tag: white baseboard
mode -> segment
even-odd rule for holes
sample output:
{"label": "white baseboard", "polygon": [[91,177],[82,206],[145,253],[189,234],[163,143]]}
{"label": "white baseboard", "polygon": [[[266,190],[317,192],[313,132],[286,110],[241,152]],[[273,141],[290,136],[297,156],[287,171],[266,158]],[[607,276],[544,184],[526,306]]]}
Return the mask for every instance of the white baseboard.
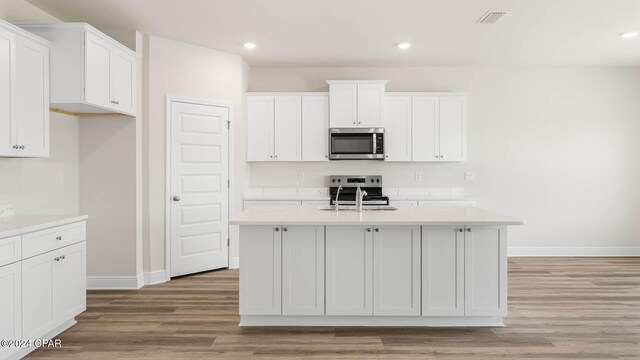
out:
{"label": "white baseboard", "polygon": [[168,280],[166,277],[166,271],[164,270],[157,270],[159,271],[145,272],[144,273],[144,284],[147,285],[152,285],[166,282]]}
{"label": "white baseboard", "polygon": [[233,258],[232,259],[229,268],[232,269],[238,269],[239,267],[239,257],[235,257]]}
{"label": "white baseboard", "polygon": [[640,247],[508,247],[508,256],[513,257],[610,257],[631,257],[640,256]]}
{"label": "white baseboard", "polygon": [[104,290],[137,289],[141,288],[144,284],[144,279],[142,274],[135,276],[87,276],[87,289],[92,290]]}

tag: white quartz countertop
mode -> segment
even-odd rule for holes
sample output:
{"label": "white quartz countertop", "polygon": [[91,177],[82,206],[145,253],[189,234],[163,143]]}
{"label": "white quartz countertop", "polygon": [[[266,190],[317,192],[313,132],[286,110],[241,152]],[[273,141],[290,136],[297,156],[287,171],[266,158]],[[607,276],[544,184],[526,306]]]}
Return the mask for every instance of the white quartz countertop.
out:
{"label": "white quartz countertop", "polygon": [[[250,201],[329,201],[331,196],[324,194],[279,194],[275,193],[273,194],[246,194],[243,196],[243,200]],[[461,197],[441,196],[425,194],[393,194],[387,195],[390,200],[439,201],[473,201],[477,200],[476,198],[466,197]]]}
{"label": "white quartz countertop", "polygon": [[44,229],[76,222],[85,220],[89,217],[86,215],[15,215],[17,216],[0,217],[0,238],[4,238],[23,234]]}
{"label": "white quartz countertop", "polygon": [[233,225],[523,225],[525,221],[513,217],[474,207],[446,207],[434,206],[428,207],[400,206],[394,211],[365,211],[361,212],[349,211],[319,210],[317,206],[267,206],[253,207],[235,215],[228,222]]}

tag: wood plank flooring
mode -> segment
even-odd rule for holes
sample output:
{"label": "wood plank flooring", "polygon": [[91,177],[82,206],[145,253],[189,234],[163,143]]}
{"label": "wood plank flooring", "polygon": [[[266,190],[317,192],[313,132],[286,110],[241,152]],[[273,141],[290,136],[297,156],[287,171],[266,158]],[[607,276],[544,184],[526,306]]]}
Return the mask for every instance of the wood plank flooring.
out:
{"label": "wood plank flooring", "polygon": [[78,324],[59,336],[64,347],[60,349],[41,349],[31,354],[29,358],[126,359],[452,359],[640,359],[640,258],[510,258],[509,263],[509,314],[505,328],[257,328],[238,328],[238,270],[222,270],[180,278],[164,284],[149,286],[137,291],[89,291],[87,311],[77,318]]}

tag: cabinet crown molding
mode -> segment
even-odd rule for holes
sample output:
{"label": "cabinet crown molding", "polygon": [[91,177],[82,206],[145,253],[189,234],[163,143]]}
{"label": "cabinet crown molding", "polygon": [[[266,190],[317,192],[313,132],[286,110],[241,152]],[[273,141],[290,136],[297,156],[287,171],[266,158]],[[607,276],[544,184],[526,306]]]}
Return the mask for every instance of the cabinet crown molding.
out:
{"label": "cabinet crown molding", "polygon": [[0,28],[4,29],[16,35],[26,38],[39,44],[50,48],[52,46],[52,42],[49,41],[27,31],[21,28],[20,26],[12,24],[0,19]]}

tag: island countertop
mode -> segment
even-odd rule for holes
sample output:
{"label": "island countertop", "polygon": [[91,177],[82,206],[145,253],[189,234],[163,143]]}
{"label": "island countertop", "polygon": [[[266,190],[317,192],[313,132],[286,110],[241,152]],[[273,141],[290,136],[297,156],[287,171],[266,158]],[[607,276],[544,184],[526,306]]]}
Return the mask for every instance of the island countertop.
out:
{"label": "island countertop", "polygon": [[508,225],[524,225],[524,220],[475,207],[448,207],[430,206],[426,207],[412,206],[396,206],[397,210],[373,211],[367,211],[359,212],[342,210],[338,212],[331,210],[321,210],[316,206],[298,206],[294,205],[288,206],[280,205],[276,206],[264,206],[252,207],[233,216],[228,222],[233,225],[369,225]]}

